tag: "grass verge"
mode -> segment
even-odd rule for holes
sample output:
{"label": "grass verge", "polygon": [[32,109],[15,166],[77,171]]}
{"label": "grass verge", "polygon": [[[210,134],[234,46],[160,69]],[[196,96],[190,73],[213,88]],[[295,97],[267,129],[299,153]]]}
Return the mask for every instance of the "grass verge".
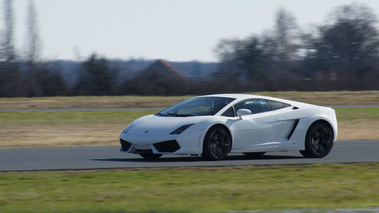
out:
{"label": "grass verge", "polygon": [[207,168],[177,168],[88,171],[36,172],[6,172],[0,173],[0,212],[222,212],[255,210],[256,211],[270,211],[294,209],[314,209],[357,208],[378,207],[379,193],[379,163],[361,163],[359,164],[320,164],[301,166],[254,166]]}

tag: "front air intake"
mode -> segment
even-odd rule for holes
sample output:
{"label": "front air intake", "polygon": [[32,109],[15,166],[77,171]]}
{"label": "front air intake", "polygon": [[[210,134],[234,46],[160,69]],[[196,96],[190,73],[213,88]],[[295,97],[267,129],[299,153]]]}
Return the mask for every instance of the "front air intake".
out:
{"label": "front air intake", "polygon": [[130,148],[132,145],[132,143],[130,143],[120,138],[120,142],[122,147],[122,151],[123,151],[127,152]]}
{"label": "front air intake", "polygon": [[156,149],[160,152],[174,152],[180,149],[180,147],[176,140],[169,140],[171,141],[166,141],[153,144]]}

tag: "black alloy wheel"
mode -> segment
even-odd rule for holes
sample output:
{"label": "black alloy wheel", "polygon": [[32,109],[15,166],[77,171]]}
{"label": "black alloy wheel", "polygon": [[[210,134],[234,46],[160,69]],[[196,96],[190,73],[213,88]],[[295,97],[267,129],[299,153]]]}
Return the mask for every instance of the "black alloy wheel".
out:
{"label": "black alloy wheel", "polygon": [[334,139],[333,133],[329,125],[326,124],[321,122],[317,122],[312,125],[308,130],[306,137],[305,144],[305,150],[300,152],[304,157],[313,158],[322,158],[326,156],[331,150],[333,146],[333,137]]}
{"label": "black alloy wheel", "polygon": [[213,126],[207,133],[204,140],[202,157],[205,159],[210,160],[220,160],[225,159],[230,150],[231,146],[231,138],[229,133],[225,127],[219,126]]}

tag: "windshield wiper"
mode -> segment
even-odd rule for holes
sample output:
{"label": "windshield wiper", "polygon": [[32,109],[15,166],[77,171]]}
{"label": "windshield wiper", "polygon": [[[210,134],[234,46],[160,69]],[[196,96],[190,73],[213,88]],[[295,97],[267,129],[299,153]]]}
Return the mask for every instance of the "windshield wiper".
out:
{"label": "windshield wiper", "polygon": [[163,116],[168,116],[165,114],[161,113],[157,113],[154,115]]}
{"label": "windshield wiper", "polygon": [[167,113],[168,117],[169,116],[184,117],[193,116],[195,115],[185,114],[181,114],[171,113]]}

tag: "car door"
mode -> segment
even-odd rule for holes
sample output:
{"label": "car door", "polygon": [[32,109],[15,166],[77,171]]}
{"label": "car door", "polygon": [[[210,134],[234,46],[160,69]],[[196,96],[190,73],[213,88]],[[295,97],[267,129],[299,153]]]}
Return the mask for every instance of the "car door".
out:
{"label": "car door", "polygon": [[248,109],[253,113],[250,115],[246,115],[241,118],[236,119],[232,127],[234,134],[234,140],[233,147],[234,151],[241,150],[245,152],[253,152],[262,149],[278,146],[276,142],[279,135],[285,122],[284,116],[282,116],[280,110],[271,110],[264,99],[249,99],[249,100],[245,100],[235,105],[235,112],[239,109]]}

